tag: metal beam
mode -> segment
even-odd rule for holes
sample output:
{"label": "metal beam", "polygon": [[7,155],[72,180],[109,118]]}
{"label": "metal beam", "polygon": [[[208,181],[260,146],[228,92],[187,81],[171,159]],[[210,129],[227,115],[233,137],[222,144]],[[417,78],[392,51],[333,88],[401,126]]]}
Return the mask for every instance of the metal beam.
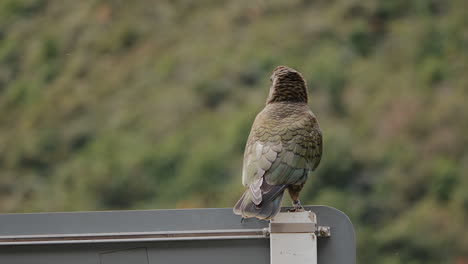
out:
{"label": "metal beam", "polygon": [[0,236],[0,245],[28,245],[51,244],[89,243],[104,243],[131,242],[154,241],[172,241],[195,240],[231,239],[249,239],[264,238],[268,236],[268,228],[261,228],[263,229],[215,230],[198,230],[176,231],[148,232],[107,233],[93,234],[74,234],[58,235],[54,234],[34,235]]}

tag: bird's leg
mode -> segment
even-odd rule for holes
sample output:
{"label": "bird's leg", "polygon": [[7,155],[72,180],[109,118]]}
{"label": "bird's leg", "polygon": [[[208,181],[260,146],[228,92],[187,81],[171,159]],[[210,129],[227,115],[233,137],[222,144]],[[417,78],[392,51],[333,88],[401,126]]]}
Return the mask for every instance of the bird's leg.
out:
{"label": "bird's leg", "polygon": [[288,188],[289,193],[292,200],[292,204],[294,208],[295,209],[289,210],[292,212],[300,212],[304,211],[304,209],[300,202],[298,198],[299,196],[299,194],[304,185],[305,184],[301,184],[299,185],[290,185]]}

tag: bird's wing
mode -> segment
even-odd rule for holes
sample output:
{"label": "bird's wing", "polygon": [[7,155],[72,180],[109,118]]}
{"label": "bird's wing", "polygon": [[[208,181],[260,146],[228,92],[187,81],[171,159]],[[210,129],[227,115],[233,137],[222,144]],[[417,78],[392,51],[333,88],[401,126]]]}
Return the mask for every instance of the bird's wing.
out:
{"label": "bird's wing", "polygon": [[257,205],[261,203],[265,194],[270,191],[270,187],[265,186],[264,177],[265,173],[268,172],[272,165],[277,160],[278,154],[282,149],[280,140],[274,141],[261,141],[253,140],[248,142],[244,156],[243,177],[243,184],[249,187],[252,201]]}
{"label": "bird's wing", "polygon": [[[252,200],[255,204],[259,205],[262,201],[265,202],[276,198],[278,190],[282,190],[286,187],[282,185],[297,184],[305,181],[308,175],[309,171],[313,170],[319,164],[321,153],[321,134],[318,128],[315,117],[311,115],[281,127],[263,127],[254,125],[246,146],[246,150],[244,155],[243,178],[243,184],[249,187],[251,194]],[[281,186],[281,188],[272,188],[272,186]]]}
{"label": "bird's wing", "polygon": [[303,145],[305,145],[307,150],[306,153],[306,158],[311,167],[311,170],[314,171],[317,167],[321,160],[323,147],[323,143],[322,134],[317,120],[311,111],[309,114],[305,125],[306,135],[308,135],[304,137],[304,141]]}
{"label": "bird's wing", "polygon": [[298,184],[304,182],[307,178],[309,172],[314,170],[318,165],[320,161],[322,150],[322,138],[316,118],[310,113],[302,118],[298,118],[296,121],[292,122],[280,133],[282,144],[282,149],[274,163],[265,174],[264,177],[268,184],[274,185],[285,184]]}

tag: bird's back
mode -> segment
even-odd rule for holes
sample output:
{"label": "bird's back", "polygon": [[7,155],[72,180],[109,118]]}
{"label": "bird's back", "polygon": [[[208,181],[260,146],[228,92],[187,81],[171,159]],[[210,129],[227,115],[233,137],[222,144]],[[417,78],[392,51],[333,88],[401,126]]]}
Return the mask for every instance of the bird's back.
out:
{"label": "bird's back", "polygon": [[[268,104],[257,116],[253,124],[246,146],[244,156],[243,185],[249,185],[255,177],[260,176],[261,172],[252,173],[252,169],[248,170],[249,165],[253,163],[259,163],[261,169],[265,169],[267,180],[279,184],[287,183],[291,184],[298,179],[294,177],[291,178],[286,175],[289,170],[274,172],[272,166],[267,169],[264,163],[268,163],[260,157],[259,149],[262,145],[262,154],[272,150],[278,154],[270,154],[271,163],[283,163],[294,169],[303,169],[307,170],[306,175],[317,166],[320,160],[322,143],[321,132],[317,120],[306,103],[280,102],[278,103]],[[302,181],[307,178],[302,177]],[[276,156],[274,160],[271,157]]]}

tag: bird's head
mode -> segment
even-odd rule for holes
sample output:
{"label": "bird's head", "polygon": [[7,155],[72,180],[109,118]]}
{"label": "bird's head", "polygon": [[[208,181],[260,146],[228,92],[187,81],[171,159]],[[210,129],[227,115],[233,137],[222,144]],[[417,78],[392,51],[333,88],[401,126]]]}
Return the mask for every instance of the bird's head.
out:
{"label": "bird's head", "polygon": [[278,66],[274,69],[270,79],[272,82],[269,95],[267,100],[267,104],[277,102],[302,102],[307,103],[308,99],[307,85],[304,79],[301,74],[297,71],[291,68],[284,66]]}

